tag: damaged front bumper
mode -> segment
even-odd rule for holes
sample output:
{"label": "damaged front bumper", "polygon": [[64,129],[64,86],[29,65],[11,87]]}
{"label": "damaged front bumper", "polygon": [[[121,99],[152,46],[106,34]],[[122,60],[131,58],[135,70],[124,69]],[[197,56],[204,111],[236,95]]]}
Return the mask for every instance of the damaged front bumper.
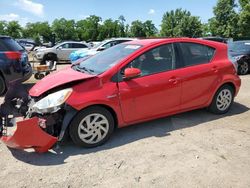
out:
{"label": "damaged front bumper", "polygon": [[23,149],[32,148],[37,152],[41,153],[46,152],[58,141],[58,138],[50,135],[43,130],[40,126],[40,122],[43,121],[37,117],[33,117],[33,118],[21,121],[16,123],[15,128],[16,128],[15,132],[11,135],[8,135],[8,129],[6,126],[3,130],[2,134],[1,139],[8,147],[12,148]]}

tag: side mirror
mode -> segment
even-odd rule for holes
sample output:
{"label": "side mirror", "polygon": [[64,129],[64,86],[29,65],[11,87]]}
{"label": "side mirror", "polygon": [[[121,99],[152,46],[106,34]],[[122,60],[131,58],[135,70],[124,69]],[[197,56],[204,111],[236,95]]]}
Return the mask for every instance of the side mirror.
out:
{"label": "side mirror", "polygon": [[102,51],[106,49],[105,47],[100,47],[96,50],[98,51]]}
{"label": "side mirror", "polygon": [[62,46],[61,46],[56,49],[61,50],[62,50]]}
{"label": "side mirror", "polygon": [[126,68],[124,72],[125,79],[127,80],[138,77],[141,75],[141,70],[137,68]]}

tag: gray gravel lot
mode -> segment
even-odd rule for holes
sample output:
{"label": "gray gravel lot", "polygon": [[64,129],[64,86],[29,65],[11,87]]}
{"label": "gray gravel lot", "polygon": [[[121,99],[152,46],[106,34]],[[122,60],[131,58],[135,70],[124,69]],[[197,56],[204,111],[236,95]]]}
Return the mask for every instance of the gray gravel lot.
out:
{"label": "gray gravel lot", "polygon": [[[250,187],[250,102],[250,75],[242,76],[242,86],[240,91],[230,112],[225,115],[214,115],[209,113],[205,110],[197,110],[117,130],[109,142],[102,146],[92,149],[88,149],[76,147],[70,141],[62,147],[44,154],[38,154],[29,149],[25,151],[9,149],[2,143],[0,143],[0,153],[1,157],[0,168],[0,187],[95,187],[217,187]],[[31,78],[28,83],[35,82]]]}

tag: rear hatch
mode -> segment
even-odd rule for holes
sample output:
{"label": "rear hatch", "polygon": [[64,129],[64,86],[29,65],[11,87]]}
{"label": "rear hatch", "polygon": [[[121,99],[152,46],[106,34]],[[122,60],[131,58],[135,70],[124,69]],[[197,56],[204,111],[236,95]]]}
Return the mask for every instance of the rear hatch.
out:
{"label": "rear hatch", "polygon": [[28,56],[24,48],[11,38],[10,37],[0,36],[0,55],[5,57],[7,61],[14,61],[16,65],[16,67],[20,66],[24,75],[29,69],[30,64],[28,62]]}

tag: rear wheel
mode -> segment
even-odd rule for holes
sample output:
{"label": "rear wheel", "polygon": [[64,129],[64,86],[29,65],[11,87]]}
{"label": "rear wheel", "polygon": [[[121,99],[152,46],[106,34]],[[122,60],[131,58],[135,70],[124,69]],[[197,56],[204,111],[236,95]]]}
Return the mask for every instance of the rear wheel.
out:
{"label": "rear wheel", "polygon": [[216,114],[223,114],[228,112],[233,102],[234,98],[234,92],[233,88],[229,85],[224,85],[217,91],[214,97],[212,102],[208,108],[209,111]]}
{"label": "rear wheel", "polygon": [[6,91],[6,85],[4,80],[2,76],[0,76],[0,96],[4,95]]}
{"label": "rear wheel", "polygon": [[239,63],[238,72],[238,74],[243,75],[247,74],[249,70],[249,65],[247,61],[245,59],[243,62]]}
{"label": "rear wheel", "polygon": [[107,141],[111,135],[114,129],[114,119],[112,115],[109,111],[104,108],[100,107],[91,107],[87,109],[80,112],[73,120],[70,125],[70,135],[74,143],[80,146],[89,147],[95,147],[101,145]]}

